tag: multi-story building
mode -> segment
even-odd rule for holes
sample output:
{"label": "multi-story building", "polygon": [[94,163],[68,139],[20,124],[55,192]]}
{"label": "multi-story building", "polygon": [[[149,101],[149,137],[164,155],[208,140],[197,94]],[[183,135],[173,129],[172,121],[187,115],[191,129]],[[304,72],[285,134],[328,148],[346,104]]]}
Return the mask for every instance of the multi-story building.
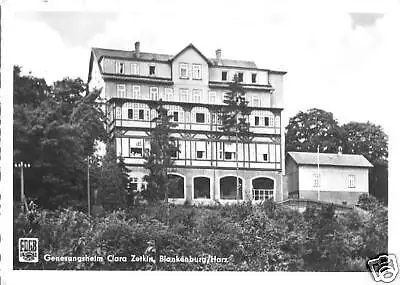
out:
{"label": "multi-story building", "polygon": [[[115,143],[117,154],[123,156],[124,160],[131,172],[135,188],[140,189],[144,186],[143,176],[147,173],[143,166],[145,153],[150,149],[149,133],[152,127],[152,120],[156,115],[152,102],[161,99],[177,124],[173,134],[176,138],[180,149],[175,158],[175,171],[169,175],[178,180],[178,188],[171,198],[174,202],[187,202],[191,203],[217,201],[234,201],[236,197],[236,186],[237,160],[238,168],[239,184],[243,190],[241,194],[243,200],[255,200],[272,199],[279,201],[283,199],[284,145],[284,132],[281,119],[283,107],[283,78],[285,72],[259,68],[251,61],[224,59],[218,49],[215,58],[207,58],[192,43],[174,55],[140,52],[140,43],[136,41],[134,49],[129,51],[93,48],[91,52],[88,81],[89,90],[94,88],[101,89],[101,97],[105,102],[107,118],[107,130],[111,141]],[[250,143],[240,143],[237,151],[234,137],[229,138],[220,131],[219,113],[230,82],[236,73],[243,86],[252,111],[249,117],[250,129],[253,134]]]}

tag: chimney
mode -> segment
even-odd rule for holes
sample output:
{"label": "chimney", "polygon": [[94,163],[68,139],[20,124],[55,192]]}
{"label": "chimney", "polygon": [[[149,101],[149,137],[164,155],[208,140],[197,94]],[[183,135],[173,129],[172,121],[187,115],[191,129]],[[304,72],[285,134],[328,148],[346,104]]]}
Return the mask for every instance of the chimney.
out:
{"label": "chimney", "polygon": [[342,155],[342,148],[340,145],[338,148],[338,155]]}
{"label": "chimney", "polygon": [[135,43],[135,55],[137,58],[140,57],[140,42],[138,41],[136,42]]}
{"label": "chimney", "polygon": [[216,55],[217,63],[220,64],[221,63],[221,59],[222,51],[221,49],[217,49],[216,51]]}

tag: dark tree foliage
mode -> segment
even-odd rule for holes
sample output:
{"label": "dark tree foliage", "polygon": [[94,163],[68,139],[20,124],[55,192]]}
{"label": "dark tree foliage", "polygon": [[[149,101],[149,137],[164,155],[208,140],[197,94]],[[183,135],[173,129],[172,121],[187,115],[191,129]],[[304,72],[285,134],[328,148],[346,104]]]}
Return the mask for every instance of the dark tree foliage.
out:
{"label": "dark tree foliage", "polygon": [[313,108],[305,112],[300,112],[294,117],[290,118],[288,126],[286,128],[286,151],[316,152],[319,144],[320,148],[320,151],[331,153],[337,152],[339,146],[343,146],[345,141],[345,132],[338,124],[338,123],[334,118],[332,113],[322,110]]}
{"label": "dark tree foliage", "polygon": [[[224,101],[225,105],[222,107],[220,116],[221,122],[220,130],[230,139],[233,135],[235,137],[236,151],[236,168],[238,169],[238,147],[239,142],[244,143],[248,142],[251,136],[250,125],[247,120],[252,110],[248,106],[248,101],[246,100],[244,88],[240,83],[239,76],[235,74],[233,81],[229,83],[229,91],[225,93]],[[237,171],[237,183],[236,199],[239,200],[241,190],[238,181],[238,170]]]}
{"label": "dark tree foliage", "polygon": [[171,121],[173,116],[168,114],[168,110],[164,108],[162,102],[160,101],[156,105],[157,117],[151,121],[156,125],[151,131],[150,136],[151,147],[150,152],[146,154],[146,159],[144,167],[149,170],[149,174],[144,177],[145,181],[147,181],[147,189],[143,192],[143,196],[150,201],[154,201],[164,199],[168,202],[168,196],[174,184],[168,178],[168,172],[172,169],[174,164],[173,155],[180,151],[175,138],[171,136],[172,129],[178,125]]}
{"label": "dark tree foliage", "polygon": [[127,196],[129,189],[129,185],[131,180],[129,176],[129,171],[124,162],[123,157],[117,157],[115,149],[113,145],[108,145],[106,154],[102,160],[101,172],[99,181],[98,188],[97,204],[101,204],[105,210],[109,210],[110,211],[118,209],[122,209],[126,207],[127,200]]}
{"label": "dark tree foliage", "polygon": [[[33,167],[25,171],[25,195],[30,199],[35,199],[44,207],[52,208],[56,207],[75,206],[81,208],[86,207],[86,158],[93,155],[95,141],[103,139],[105,134],[102,114],[95,104],[96,97],[100,94],[97,92],[84,97],[85,84],[79,79],[74,80],[69,78],[63,80],[62,89],[57,83],[52,87],[48,86],[44,80],[30,76],[22,76],[20,67],[14,67],[14,162],[22,161],[30,163]],[[14,174],[14,198],[19,200],[19,171],[15,169]],[[68,97],[75,98],[72,100],[60,99]],[[78,88],[78,83],[83,85]]]}

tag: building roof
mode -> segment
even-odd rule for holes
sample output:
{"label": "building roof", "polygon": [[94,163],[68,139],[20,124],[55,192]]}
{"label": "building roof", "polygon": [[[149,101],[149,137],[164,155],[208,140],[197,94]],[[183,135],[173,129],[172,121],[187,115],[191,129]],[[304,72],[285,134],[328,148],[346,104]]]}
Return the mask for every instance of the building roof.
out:
{"label": "building roof", "polygon": [[[373,167],[373,165],[362,155],[347,154],[327,153],[319,153],[319,165],[334,166],[359,167]],[[288,155],[299,165],[317,165],[318,161],[317,157],[318,155],[317,153],[303,152],[288,152]]]}
{"label": "building roof", "polygon": [[122,59],[132,60],[133,59],[151,61],[161,61],[168,62],[172,60],[188,48],[191,47],[195,49],[207,62],[213,65],[218,66],[238,67],[245,68],[257,69],[257,66],[254,61],[235,60],[227,59],[221,59],[220,65],[215,58],[208,58],[203,55],[193,44],[190,44],[187,46],[177,54],[173,55],[153,53],[140,52],[140,57],[136,59],[136,55],[134,50],[129,51],[99,48],[94,47],[92,50],[97,59],[99,60],[103,57],[117,58]]}

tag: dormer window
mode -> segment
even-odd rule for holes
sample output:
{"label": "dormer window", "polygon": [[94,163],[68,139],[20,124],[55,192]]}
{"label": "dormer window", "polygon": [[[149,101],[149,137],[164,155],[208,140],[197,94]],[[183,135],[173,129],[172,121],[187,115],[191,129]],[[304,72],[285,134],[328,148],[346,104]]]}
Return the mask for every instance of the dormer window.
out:
{"label": "dormer window", "polygon": [[227,71],[222,71],[222,81],[226,81],[227,79]]}
{"label": "dormer window", "polygon": [[120,62],[117,62],[116,65],[116,70],[118,74],[124,74],[124,63]]}
{"label": "dormer window", "polygon": [[256,73],[252,73],[252,83],[256,83],[257,79],[257,74]]}
{"label": "dormer window", "polygon": [[149,75],[154,76],[156,72],[156,68],[155,65],[150,65],[149,68]]}
{"label": "dormer window", "polygon": [[180,78],[187,79],[189,74],[188,65],[187,63],[180,63],[179,66],[179,74]]}

